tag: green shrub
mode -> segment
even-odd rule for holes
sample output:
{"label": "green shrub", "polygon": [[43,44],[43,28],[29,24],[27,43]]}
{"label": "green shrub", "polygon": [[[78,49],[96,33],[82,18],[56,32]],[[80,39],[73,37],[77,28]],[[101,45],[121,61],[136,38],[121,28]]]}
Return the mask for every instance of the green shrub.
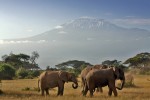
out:
{"label": "green shrub", "polygon": [[27,70],[23,68],[19,68],[16,73],[16,76],[19,78],[24,78],[28,76],[29,75]]}
{"label": "green shrub", "polygon": [[23,91],[27,91],[32,90],[28,87],[26,87],[21,90]]}
{"label": "green shrub", "polygon": [[5,64],[0,64],[0,79],[13,79],[13,78],[15,75],[15,70],[11,65]]}
{"label": "green shrub", "polygon": [[33,70],[29,71],[29,76],[32,77],[36,77],[40,75],[40,71],[36,70]]}

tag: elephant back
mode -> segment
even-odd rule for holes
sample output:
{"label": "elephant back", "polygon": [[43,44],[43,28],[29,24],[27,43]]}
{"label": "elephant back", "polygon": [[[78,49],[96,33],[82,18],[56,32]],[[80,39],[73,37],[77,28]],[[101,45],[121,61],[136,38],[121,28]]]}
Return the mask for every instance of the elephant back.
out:
{"label": "elephant back", "polygon": [[88,66],[82,70],[81,73],[81,77],[85,77],[90,70],[92,70],[92,67],[90,66]]}

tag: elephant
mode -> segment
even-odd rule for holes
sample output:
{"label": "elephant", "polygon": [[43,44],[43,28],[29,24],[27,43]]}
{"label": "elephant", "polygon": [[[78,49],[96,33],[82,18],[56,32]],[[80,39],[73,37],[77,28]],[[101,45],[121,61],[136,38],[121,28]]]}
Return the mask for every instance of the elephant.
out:
{"label": "elephant", "polygon": [[[116,88],[119,90],[122,90],[125,83],[125,79],[124,72],[121,68],[115,67],[117,68],[113,67],[112,68],[104,69],[96,70],[94,69],[89,72],[88,73],[85,78],[85,87],[83,92],[83,96],[87,96],[86,95],[89,89],[90,93],[91,98],[93,96],[93,92],[95,91],[92,91],[96,89],[94,88],[108,86],[109,90],[108,95],[111,96],[113,91],[115,97],[116,96],[118,95]],[[115,86],[115,81],[117,80],[120,79],[121,81],[121,86],[120,88]]]}
{"label": "elephant", "polygon": [[[102,65],[98,64],[93,66],[88,66],[81,71],[81,83],[83,88],[82,93],[85,87],[85,78],[89,71],[91,71],[93,69],[104,69],[108,67],[106,65]],[[100,86],[98,89],[97,87],[97,92],[100,92],[98,91],[103,92],[102,88]]]}
{"label": "elephant", "polygon": [[64,91],[64,86],[65,82],[73,82],[72,86],[74,89],[78,88],[78,83],[76,78],[74,74],[72,73],[67,72],[63,71],[46,71],[40,74],[42,75],[39,76],[38,83],[38,87],[39,91],[41,88],[41,94],[43,97],[44,93],[45,90],[47,96],[48,94],[49,96],[49,91],[48,93],[49,88],[59,87],[58,88],[57,96],[60,96],[58,95],[62,96]]}

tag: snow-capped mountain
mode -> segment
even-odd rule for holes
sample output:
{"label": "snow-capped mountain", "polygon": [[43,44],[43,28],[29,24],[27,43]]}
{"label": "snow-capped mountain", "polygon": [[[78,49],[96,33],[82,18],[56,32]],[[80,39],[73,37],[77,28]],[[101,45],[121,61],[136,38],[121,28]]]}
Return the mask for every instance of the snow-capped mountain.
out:
{"label": "snow-capped mountain", "polygon": [[[133,28],[129,29],[127,28],[121,27],[110,22],[103,20],[105,19],[91,18],[80,18],[68,22],[58,26],[51,30],[29,38],[11,40],[7,40],[7,45],[1,45],[0,47],[1,51],[3,51],[1,55],[0,56],[10,53],[11,51],[15,53],[30,53],[33,51],[38,51],[40,55],[40,58],[38,62],[40,66],[44,68],[48,65],[54,65],[67,60],[82,60],[95,64],[101,63],[101,61],[108,59],[112,60],[110,59],[124,60],[130,56],[139,52],[145,51],[150,52],[150,46],[149,48],[150,38],[150,32],[146,30],[137,28]],[[1,44],[4,41],[0,41]]]}
{"label": "snow-capped mountain", "polygon": [[37,40],[45,40],[49,41],[54,40],[60,41],[73,40],[85,40],[85,42],[88,38],[99,39],[103,39],[105,40],[112,39],[110,40],[115,39],[122,40],[126,39],[130,40],[137,39],[141,38],[148,37],[150,36],[150,32],[146,30],[142,29],[134,28],[131,29],[120,27],[116,25],[104,20],[105,19],[87,18],[80,18],[68,22],[56,27],[55,29],[51,30],[36,36],[34,36],[30,39]]}

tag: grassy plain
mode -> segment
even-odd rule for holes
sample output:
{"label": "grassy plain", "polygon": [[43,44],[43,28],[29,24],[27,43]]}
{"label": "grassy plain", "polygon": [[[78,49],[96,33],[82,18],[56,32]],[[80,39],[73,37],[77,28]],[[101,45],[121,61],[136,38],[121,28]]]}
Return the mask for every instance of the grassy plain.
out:
{"label": "grassy plain", "polygon": [[114,96],[109,97],[107,94],[108,90],[108,88],[106,87],[103,88],[103,93],[94,93],[94,97],[90,98],[88,93],[86,98],[81,95],[80,79],[79,82],[79,88],[74,90],[71,86],[72,83],[66,83],[65,85],[64,96],[60,96],[58,97],[56,96],[57,92],[57,88],[55,88],[49,91],[50,92],[50,96],[41,96],[39,92],[36,91],[37,85],[37,79],[31,79],[7,80],[3,80],[2,82],[2,86],[1,88],[3,91],[5,93],[0,95],[0,100],[94,100],[92,99],[97,100],[150,100],[150,81],[146,80],[149,78],[150,80],[150,76],[142,75],[135,75],[134,78],[135,79],[134,82],[136,86],[137,87],[131,88],[124,88],[124,89],[120,91],[118,89],[118,97],[114,97]]}

